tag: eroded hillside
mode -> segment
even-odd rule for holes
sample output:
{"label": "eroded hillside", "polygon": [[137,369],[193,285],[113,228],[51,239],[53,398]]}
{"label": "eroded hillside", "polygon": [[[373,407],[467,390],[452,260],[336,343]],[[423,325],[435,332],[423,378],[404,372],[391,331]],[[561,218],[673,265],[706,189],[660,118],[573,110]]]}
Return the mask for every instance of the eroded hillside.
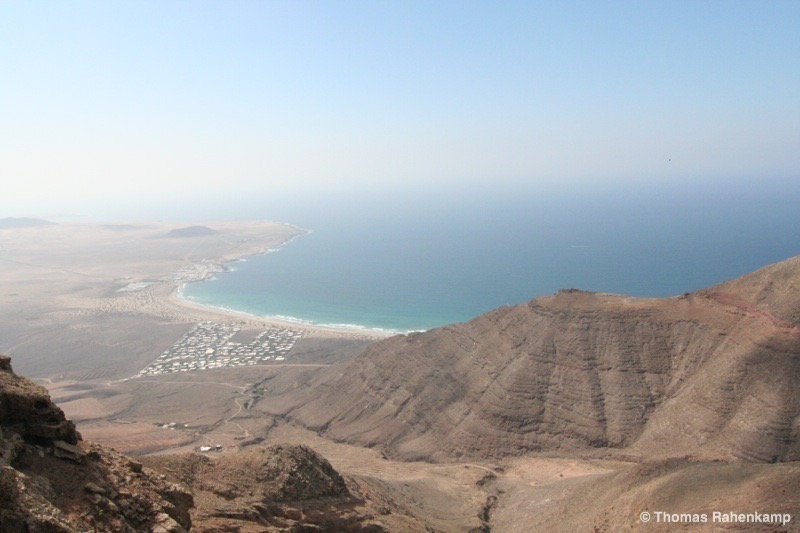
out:
{"label": "eroded hillside", "polygon": [[395,457],[439,459],[512,455],[538,450],[624,449],[644,457],[687,455],[710,458],[783,461],[800,459],[800,389],[800,330],[798,326],[800,262],[795,258],[710,289],[669,299],[644,299],[568,290],[514,307],[503,307],[463,324],[388,339],[370,347],[359,357],[315,373],[299,372],[265,382],[269,396],[257,408],[302,424],[330,438],[383,449]]}
{"label": "eroded hillside", "polygon": [[12,532],[42,531],[64,533],[91,531],[127,532],[144,531],[180,533],[191,527],[189,511],[193,504],[192,495],[181,486],[165,482],[161,477],[143,469],[142,464],[125,457],[106,447],[84,442],[75,427],[51,401],[45,389],[29,380],[13,373],[9,358],[0,356],[0,526],[0,530]]}

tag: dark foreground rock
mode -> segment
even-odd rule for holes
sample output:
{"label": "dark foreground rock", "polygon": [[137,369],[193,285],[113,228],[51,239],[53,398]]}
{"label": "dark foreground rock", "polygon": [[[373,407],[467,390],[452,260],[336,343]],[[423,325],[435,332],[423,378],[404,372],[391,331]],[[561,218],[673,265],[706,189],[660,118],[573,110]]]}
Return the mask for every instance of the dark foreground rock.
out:
{"label": "dark foreground rock", "polygon": [[23,377],[14,374],[8,357],[0,356],[0,529],[3,533],[30,532],[74,532],[97,531],[122,532],[144,531],[180,533],[192,527],[189,513],[194,498],[184,487],[165,481],[139,464],[106,447],[84,442],[74,425],[52,401],[44,388]]}

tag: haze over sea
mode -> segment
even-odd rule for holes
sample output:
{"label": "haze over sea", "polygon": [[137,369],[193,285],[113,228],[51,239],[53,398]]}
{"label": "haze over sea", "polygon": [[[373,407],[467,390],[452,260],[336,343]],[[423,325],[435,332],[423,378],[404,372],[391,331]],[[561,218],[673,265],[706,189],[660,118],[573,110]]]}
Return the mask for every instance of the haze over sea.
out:
{"label": "haze over sea", "polygon": [[753,189],[753,179],[724,187],[693,188],[691,197],[681,193],[681,186],[621,186],[617,189],[553,191],[484,189],[470,192],[440,190],[423,194],[337,195],[337,200],[314,198],[252,202],[241,200],[217,211],[219,216],[240,218],[255,217],[287,222],[311,231],[272,253],[229,264],[231,271],[184,288],[184,296],[198,303],[264,316],[288,318],[314,324],[400,331],[424,329],[465,320],[505,304],[515,304],[568,287],[646,297],[671,296],[709,286],[800,253],[800,188],[795,180],[772,180],[770,188]]}

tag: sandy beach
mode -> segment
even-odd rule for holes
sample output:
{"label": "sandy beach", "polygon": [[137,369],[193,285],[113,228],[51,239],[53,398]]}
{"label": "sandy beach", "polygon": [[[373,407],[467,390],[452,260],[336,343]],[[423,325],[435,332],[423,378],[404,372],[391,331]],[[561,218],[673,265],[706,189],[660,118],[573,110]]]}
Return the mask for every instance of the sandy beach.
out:
{"label": "sandy beach", "polygon": [[165,351],[199,322],[235,324],[244,332],[257,332],[273,326],[301,331],[303,337],[291,354],[301,360],[306,347],[317,353],[321,342],[331,341],[335,345],[351,340],[360,346],[382,336],[378,333],[319,328],[202,306],[179,297],[179,287],[222,271],[226,262],[267,252],[306,232],[291,225],[262,221],[209,223],[85,224],[65,224],[0,230],[0,352],[11,356],[17,369],[30,377],[80,381],[130,378]]}
{"label": "sandy beach", "polygon": [[[86,437],[132,453],[148,453],[203,440],[230,444],[242,434],[237,425],[223,421],[239,409],[247,385],[274,373],[321,367],[353,356],[382,336],[375,333],[308,327],[199,305],[180,298],[180,286],[224,270],[224,263],[274,250],[294,237],[302,238],[304,230],[285,224],[262,221],[210,223],[65,224],[0,229],[0,354],[12,356],[14,370],[45,385],[68,417],[74,419]],[[223,331],[233,336],[217,338],[214,347],[199,345],[195,354],[180,346],[191,342],[198,331]],[[163,425],[180,420],[180,430]],[[209,359],[208,350],[220,352]]]}

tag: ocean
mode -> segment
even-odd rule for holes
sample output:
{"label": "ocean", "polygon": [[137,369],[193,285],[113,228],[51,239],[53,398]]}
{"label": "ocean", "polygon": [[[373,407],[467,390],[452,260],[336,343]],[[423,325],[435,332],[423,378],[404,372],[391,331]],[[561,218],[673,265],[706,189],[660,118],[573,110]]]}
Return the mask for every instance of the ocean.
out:
{"label": "ocean", "polygon": [[464,321],[502,305],[517,304],[567,287],[645,297],[672,296],[709,286],[800,253],[800,188],[790,182],[781,187],[751,189],[746,186],[686,190],[679,187],[627,187],[598,191],[540,192],[533,189],[496,191],[486,187],[474,193],[357,194],[276,205],[253,203],[237,207],[239,215],[289,222],[310,231],[273,252],[228,264],[229,271],[184,287],[183,296],[195,302],[261,316],[334,327],[404,332]]}

